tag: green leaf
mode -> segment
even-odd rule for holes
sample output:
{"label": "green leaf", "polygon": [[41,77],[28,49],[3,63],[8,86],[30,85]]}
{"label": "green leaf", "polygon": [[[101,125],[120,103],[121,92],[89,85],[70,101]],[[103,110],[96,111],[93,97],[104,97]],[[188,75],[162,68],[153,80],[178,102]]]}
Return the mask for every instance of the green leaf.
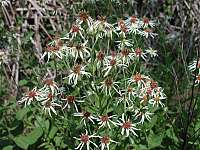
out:
{"label": "green leaf", "polygon": [[39,128],[36,128],[30,133],[26,136],[26,139],[29,145],[31,145],[37,142],[38,139],[43,135],[43,131],[42,128],[38,127]]}
{"label": "green leaf", "polygon": [[16,137],[13,139],[14,141],[17,145],[18,146],[23,149],[28,149],[29,146],[37,142],[38,139],[43,135],[43,131],[42,128],[35,128],[33,131],[26,135],[25,136],[21,135],[17,137]]}
{"label": "green leaf", "polygon": [[29,146],[27,142],[25,137],[23,136],[19,136],[17,137],[16,137],[13,139],[17,146],[21,148],[26,150],[27,148],[28,150],[28,146]]}
{"label": "green leaf", "polygon": [[9,145],[5,147],[1,150],[13,150],[13,146]]}
{"label": "green leaf", "polygon": [[48,133],[50,125],[50,124],[49,120],[46,120],[44,124],[45,126],[45,132]]}
{"label": "green leaf", "polygon": [[50,131],[49,136],[50,139],[52,139],[55,135],[58,130],[58,128],[54,126],[53,126]]}
{"label": "green leaf", "polygon": [[157,116],[153,116],[151,120],[151,123],[148,123],[144,124],[144,126],[146,130],[150,130],[157,122]]}
{"label": "green leaf", "polygon": [[138,145],[137,149],[140,150],[148,150],[148,148],[144,145],[140,145],[142,144]]}
{"label": "green leaf", "polygon": [[58,136],[54,138],[55,144],[56,146],[60,146],[62,141],[62,137],[58,137]]}
{"label": "green leaf", "polygon": [[200,120],[198,119],[195,124],[195,131],[197,131],[200,127]]}
{"label": "green leaf", "polygon": [[167,128],[166,135],[170,138],[176,143],[178,143],[178,141],[179,141],[174,132],[173,128],[171,127],[172,128],[168,129]]}
{"label": "green leaf", "polygon": [[163,139],[163,135],[165,134],[162,133],[158,134],[154,134],[152,130],[151,130],[149,135],[148,138],[148,143],[149,149],[154,148],[160,146]]}
{"label": "green leaf", "polygon": [[37,119],[35,121],[35,126],[37,127],[41,127],[44,131],[47,135],[49,131],[50,124],[49,120],[45,120],[45,119],[39,116],[36,116]]}
{"label": "green leaf", "polygon": [[20,80],[19,83],[20,86],[26,85],[28,82],[27,80],[23,79],[24,80]]}
{"label": "green leaf", "polygon": [[18,120],[22,120],[24,117],[29,111],[29,109],[27,108],[22,108],[24,109],[20,109],[16,114],[16,119]]}

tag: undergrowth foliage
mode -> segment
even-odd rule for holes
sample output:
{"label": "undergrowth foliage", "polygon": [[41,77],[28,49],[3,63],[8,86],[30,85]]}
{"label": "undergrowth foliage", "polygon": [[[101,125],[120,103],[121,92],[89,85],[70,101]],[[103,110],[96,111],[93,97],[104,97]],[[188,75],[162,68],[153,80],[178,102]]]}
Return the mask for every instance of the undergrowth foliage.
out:
{"label": "undergrowth foliage", "polygon": [[80,149],[87,148],[88,150],[97,148],[104,149],[115,148],[116,146],[123,145],[125,141],[125,137],[129,137],[130,141],[139,137],[144,124],[150,124],[152,117],[156,114],[158,109],[165,107],[165,102],[166,96],[162,87],[160,87],[156,80],[151,78],[148,74],[148,64],[153,59],[158,56],[157,51],[150,46],[147,38],[154,38],[157,34],[153,31],[156,26],[156,22],[146,17],[142,18],[131,16],[123,19],[119,19],[113,23],[109,23],[105,16],[100,16],[96,19],[92,19],[86,11],[81,11],[78,15],[69,32],[64,37],[57,37],[47,45],[40,61],[48,63],[53,63],[55,68],[50,68],[59,71],[59,64],[63,64],[64,71],[61,79],[56,77],[52,78],[50,77],[43,80],[43,85],[34,88],[26,93],[17,103],[23,104],[27,107],[34,108],[34,111],[43,111],[46,117],[55,118],[62,121],[56,125],[62,127],[64,122],[69,124],[73,122],[74,128],[70,128],[66,136],[68,136],[76,141],[74,149]]}

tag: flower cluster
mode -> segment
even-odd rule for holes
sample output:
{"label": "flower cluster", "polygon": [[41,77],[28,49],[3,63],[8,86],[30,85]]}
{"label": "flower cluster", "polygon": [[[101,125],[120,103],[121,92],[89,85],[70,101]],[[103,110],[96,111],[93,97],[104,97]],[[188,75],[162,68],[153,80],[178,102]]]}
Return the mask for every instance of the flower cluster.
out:
{"label": "flower cluster", "polygon": [[[140,134],[140,126],[150,121],[152,116],[155,114],[155,110],[160,108],[165,107],[164,101],[166,98],[163,88],[159,86],[157,82],[147,75],[144,68],[140,69],[144,62],[148,62],[158,56],[157,51],[152,48],[138,45],[137,37],[144,38],[154,37],[156,34],[152,32],[156,22],[145,17],[141,19],[134,16],[129,17],[124,20],[119,20],[112,24],[107,22],[107,18],[99,15],[96,21],[85,11],[81,11],[78,15],[70,30],[65,37],[56,39],[47,45],[44,53],[41,59],[47,58],[47,62],[54,60],[54,63],[61,62],[62,69],[64,65],[66,71],[62,77],[62,82],[49,79],[45,80],[43,87],[34,89],[26,93],[18,102],[26,106],[32,104],[38,104],[43,108],[44,112],[48,112],[49,116],[53,118],[52,114],[62,116],[69,113],[73,114],[73,118],[83,129],[87,129],[85,133],[80,135],[80,138],[74,137],[80,142],[75,149],[82,149],[86,146],[87,150],[97,148],[108,149],[111,143],[120,144],[113,140],[114,136],[119,133],[122,137],[137,136]],[[96,142],[100,143],[99,147]]]}
{"label": "flower cluster", "polygon": [[[85,37],[91,36],[95,37],[96,41],[95,41],[94,45],[101,39],[108,38],[112,40],[113,38],[113,34],[120,39],[115,41],[118,45],[118,47],[121,52],[121,57],[123,57],[123,63],[127,59],[131,60],[134,56],[136,57],[140,57],[145,60],[147,54],[150,54],[150,57],[154,57],[157,56],[157,50],[152,49],[151,47],[144,49],[137,47],[133,48],[133,39],[127,37],[134,34],[134,36],[139,35],[146,38],[151,37],[155,37],[157,34],[152,31],[156,24],[155,21],[149,19],[149,18],[145,17],[141,19],[137,18],[136,16],[132,16],[124,20],[120,19],[117,23],[111,24],[106,21],[106,17],[102,16],[98,16],[97,20],[92,19],[86,11],[81,11],[78,15],[77,19],[71,28],[69,32],[64,38],[56,39],[47,46],[45,51],[41,58],[42,60],[47,54],[47,63],[51,56],[55,56],[61,59],[65,56],[72,56],[76,61],[79,56],[82,59],[90,58],[91,50],[88,46],[87,48],[88,41]],[[61,39],[62,39],[68,40],[64,45]]]}
{"label": "flower cluster", "polygon": [[81,134],[80,137],[81,138],[73,137],[76,139],[80,141],[81,143],[74,149],[78,149],[81,150],[85,144],[87,149],[88,150],[91,148],[92,149],[90,146],[90,143],[94,145],[97,149],[99,147],[90,139],[95,138],[99,138],[101,142],[100,146],[98,146],[102,148],[100,149],[103,150],[106,148],[109,150],[109,144],[110,146],[111,142],[114,143],[118,144],[116,143],[119,143],[113,140],[108,136],[107,135],[101,136],[95,136],[94,134],[92,135],[88,135],[88,132],[87,129],[85,134]]}
{"label": "flower cluster", "polygon": [[155,21],[148,19],[150,18],[144,17],[141,19],[137,18],[139,17],[133,16],[128,17],[126,20],[119,20],[118,23],[118,28],[117,26],[116,30],[120,30],[120,34],[122,34],[124,38],[126,35],[127,34],[138,34],[145,37],[146,38],[150,37],[154,38],[157,34],[153,32],[153,28],[154,28],[156,24]]}

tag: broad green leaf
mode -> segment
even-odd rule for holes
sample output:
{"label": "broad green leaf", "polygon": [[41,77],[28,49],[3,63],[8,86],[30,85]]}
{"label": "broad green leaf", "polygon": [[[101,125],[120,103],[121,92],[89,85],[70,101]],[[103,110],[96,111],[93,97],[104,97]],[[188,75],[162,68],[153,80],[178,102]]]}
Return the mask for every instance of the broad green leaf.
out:
{"label": "broad green leaf", "polygon": [[62,142],[63,137],[62,139],[62,137],[58,137],[58,136],[54,138],[55,144],[56,146],[60,146]]}
{"label": "broad green leaf", "polygon": [[162,133],[156,134],[155,135],[151,129],[149,136],[148,137],[148,145],[149,149],[154,148],[160,146],[163,139],[163,135],[165,134]]}
{"label": "broad green leaf", "polygon": [[49,136],[50,139],[52,139],[55,135],[58,130],[58,128],[54,126],[53,126],[50,131]]}
{"label": "broad green leaf", "polygon": [[44,131],[40,128],[35,128],[33,131],[26,135],[25,136],[21,135],[17,137],[16,137],[13,139],[14,141],[17,145],[18,146],[23,149],[28,149],[29,146],[37,142],[38,139],[42,136],[43,132]]}
{"label": "broad green leaf", "polygon": [[11,145],[9,145],[5,147],[1,150],[13,150],[13,146]]}
{"label": "broad green leaf", "polygon": [[157,120],[157,116],[153,116],[151,120],[150,119],[150,123],[146,123],[144,126],[146,130],[147,128],[149,130],[156,124]]}
{"label": "broad green leaf", "polygon": [[50,124],[49,120],[46,120],[44,124],[45,124],[45,132],[48,133],[50,125]]}
{"label": "broad green leaf", "polygon": [[26,139],[29,145],[31,145],[37,142],[38,139],[43,135],[43,131],[42,128],[38,127],[39,128],[36,128],[30,133],[26,136]]}
{"label": "broad green leaf", "polygon": [[148,150],[148,148],[144,145],[140,145],[142,144],[138,145],[137,150]]}
{"label": "broad green leaf", "polygon": [[20,80],[19,83],[20,86],[26,85],[28,82],[27,80],[23,79],[24,80]]}
{"label": "broad green leaf", "polygon": [[28,149],[29,144],[27,142],[25,137],[23,136],[20,136],[16,137],[13,139],[17,146],[21,148],[26,150],[27,149]]}
{"label": "broad green leaf", "polygon": [[45,130],[43,131],[48,134],[49,130],[50,124],[49,120],[45,120],[45,119],[39,116],[35,117],[37,118],[35,121],[35,126],[38,127],[40,127]]}
{"label": "broad green leaf", "polygon": [[27,108],[23,108],[19,110],[18,111],[16,114],[16,119],[21,120],[23,119],[25,115],[29,112],[29,109]]}
{"label": "broad green leaf", "polygon": [[[54,145],[55,147],[59,147],[61,149],[66,149],[67,146],[65,142],[64,143],[64,139],[63,136],[55,136],[53,140],[54,140],[55,144]],[[68,149],[68,148],[67,147],[67,149]]]}
{"label": "broad green leaf", "polygon": [[171,127],[172,128],[168,129],[167,128],[166,135],[170,138],[176,143],[178,143],[178,141],[179,141],[174,132],[173,128]]}

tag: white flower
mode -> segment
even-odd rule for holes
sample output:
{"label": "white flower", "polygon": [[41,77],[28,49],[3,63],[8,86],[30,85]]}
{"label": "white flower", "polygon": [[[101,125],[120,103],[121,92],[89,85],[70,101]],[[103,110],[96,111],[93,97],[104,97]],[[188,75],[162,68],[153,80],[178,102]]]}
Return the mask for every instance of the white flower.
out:
{"label": "white flower", "polygon": [[56,56],[60,59],[62,59],[63,55],[63,51],[62,50],[60,47],[61,46],[50,46],[48,45],[45,52],[43,54],[40,59],[40,60],[44,59],[44,58],[47,54],[47,62],[49,62],[49,60],[52,55],[55,56]]}
{"label": "white flower", "polygon": [[120,36],[121,34],[124,39],[126,36],[127,31],[128,33],[128,29],[126,25],[124,20],[119,20],[117,24],[119,26],[115,27],[115,30],[116,32],[120,31],[119,34]]}
{"label": "white flower", "polygon": [[80,124],[83,120],[83,122],[86,127],[86,121],[88,121],[88,120],[92,122],[94,125],[94,120],[98,119],[96,118],[93,116],[92,116],[90,112],[82,112],[80,113],[74,113],[74,116],[78,116],[83,118],[81,119]]}
{"label": "white flower", "polygon": [[160,107],[165,107],[165,106],[162,102],[161,100],[166,99],[166,97],[163,97],[158,95],[154,95],[153,98],[150,99],[149,102],[151,104],[154,106],[156,105],[157,108],[160,104],[162,106]]}
{"label": "white flower", "polygon": [[95,36],[97,41],[98,37],[96,34],[97,34],[97,30],[94,26],[94,22],[93,21],[89,28],[86,29],[86,33],[90,36]]}
{"label": "white flower", "polygon": [[79,25],[77,25],[73,24],[71,28],[69,33],[67,34],[67,38],[68,36],[72,41],[77,35],[78,33],[83,40],[85,39],[82,33],[83,32],[83,28]]}
{"label": "white flower", "polygon": [[94,22],[94,26],[93,24],[94,27],[97,31],[97,36],[99,36],[101,38],[106,37],[110,37],[112,40],[112,34],[113,32],[117,33],[114,31],[114,28],[112,24],[110,24],[106,21],[106,17],[100,16],[98,16],[98,20]]}
{"label": "white flower", "polygon": [[76,102],[84,102],[82,101],[77,101],[75,96],[69,95],[70,96],[65,96],[67,97],[60,99],[62,100],[66,102],[66,103],[63,108],[64,110],[67,106],[69,110],[70,109],[70,105],[72,105],[73,104],[77,112],[78,112],[78,108],[77,107]]}
{"label": "white flower", "polygon": [[138,96],[138,92],[137,91],[134,87],[128,86],[129,87],[125,90],[128,95],[128,99],[131,100],[133,96],[133,98],[134,98]]}
{"label": "white flower", "polygon": [[140,48],[136,48],[134,51],[134,55],[139,58],[141,57],[143,60],[146,60],[146,56],[147,57],[145,52],[142,52],[144,51]]}
{"label": "white flower", "polygon": [[117,104],[122,103],[124,104],[124,109],[126,109],[127,110],[132,108],[133,104],[133,102],[131,98],[130,100],[127,96],[123,95],[122,96],[118,98]]}
{"label": "white flower", "polygon": [[82,75],[84,75],[88,77],[92,74],[89,74],[91,73],[85,72],[85,66],[81,66],[80,64],[76,64],[73,69],[71,69],[67,78],[69,79],[68,82],[69,80],[69,84],[71,84],[76,85],[78,81],[78,79],[80,79]]}
{"label": "white flower", "polygon": [[146,38],[151,37],[153,38],[157,35],[159,34],[152,32],[154,31],[148,28],[142,31],[139,31],[138,33]]}
{"label": "white flower", "polygon": [[142,21],[140,21],[140,23],[143,28],[154,27],[155,27],[156,23],[155,25],[155,21],[148,19],[150,18],[145,17],[144,16]]}
{"label": "white flower", "polygon": [[[148,103],[149,98],[148,97],[147,95],[143,93],[144,94],[140,94],[139,98],[141,99],[140,102],[140,104],[147,105]],[[143,96],[142,97],[142,95],[143,95]]]}
{"label": "white flower", "polygon": [[154,57],[158,56],[157,51],[157,50],[150,48],[146,50],[145,50],[147,54],[148,54],[152,57]]}
{"label": "white flower", "polygon": [[88,14],[86,11],[80,11],[78,15],[78,17],[76,21],[76,24],[83,25],[81,24],[86,23],[88,26],[88,28],[91,28],[93,24],[93,20]]}
{"label": "white flower", "polygon": [[97,68],[99,69],[103,63],[105,56],[104,52],[101,50],[96,54],[96,60],[95,60],[97,63]]}
{"label": "white flower", "polygon": [[125,48],[123,49],[122,49],[120,54],[121,54],[122,63],[125,64],[130,65],[133,61],[135,57],[134,58],[134,53],[132,53],[129,49]]}
{"label": "white flower", "polygon": [[107,148],[109,150],[109,145],[112,143],[110,142],[118,144],[119,143],[115,141],[110,138],[110,137],[106,135],[102,137],[100,135],[99,137],[101,140],[101,145],[100,143],[101,149],[102,150],[103,150]]}
{"label": "white flower", "polygon": [[159,94],[163,96],[165,96],[165,95],[162,88],[160,86],[159,88],[157,82],[149,78],[150,79],[146,79],[145,84],[145,86],[143,86],[140,88],[138,93],[140,94],[138,95],[140,99],[141,98],[142,99],[141,103],[143,103],[143,100],[145,103],[148,99],[148,97],[152,97],[154,95],[159,95]]}
{"label": "white flower", "polygon": [[46,113],[47,111],[50,116],[51,117],[52,117],[51,112],[52,111],[56,116],[57,114],[55,108],[56,107],[60,107],[62,106],[56,103],[55,102],[55,95],[54,95],[51,93],[50,93],[46,96],[48,97],[44,97],[44,101],[41,102],[42,106],[43,104],[43,109],[45,112]]}
{"label": "white flower", "polygon": [[104,90],[106,95],[110,95],[112,98],[111,91],[113,88],[120,96],[121,94],[120,90],[118,90],[119,88],[118,83],[120,82],[114,82],[112,78],[108,78],[106,79],[102,82],[101,83],[102,85],[98,88],[102,89],[103,92]]}
{"label": "white flower", "polygon": [[75,139],[81,141],[81,143],[74,149],[82,150],[83,146],[86,145],[87,150],[93,149],[90,147],[90,143],[92,143],[97,149],[98,147],[95,143],[90,140],[91,138],[98,137],[93,134],[94,135],[88,135],[88,133],[87,129],[85,134],[81,134],[80,137],[81,138],[74,137]]}
{"label": "white flower", "polygon": [[119,49],[122,49],[126,47],[132,47],[133,46],[132,42],[133,43],[132,39],[127,39],[123,38],[119,41],[114,41],[117,43],[119,43],[118,46]]}
{"label": "white flower", "polygon": [[[139,136],[135,133],[135,130],[139,130],[141,129],[137,129],[135,124],[132,124],[130,120],[131,119],[125,120],[124,116],[124,112],[122,115],[121,121],[123,122],[119,122],[119,126],[120,125],[122,129],[121,133],[122,135],[126,134],[126,137],[128,137],[130,132],[132,132],[135,136]],[[124,133],[125,132],[127,133]]]}
{"label": "white flower", "polygon": [[200,84],[200,73],[196,76],[195,85],[196,86]]}
{"label": "white flower", "polygon": [[140,89],[140,93],[143,93],[138,95],[143,95],[143,94],[151,96],[151,95],[160,90],[161,90],[161,87],[158,87],[158,83],[155,81],[149,78],[147,78],[145,82],[145,85],[147,86],[145,86]]}
{"label": "white flower", "polygon": [[130,34],[132,33],[135,34],[139,33],[139,30],[141,27],[139,19],[135,16],[132,16],[130,17],[125,21],[128,28],[129,35]]}
{"label": "white flower", "polygon": [[20,104],[25,103],[25,108],[28,104],[29,106],[34,100],[38,101],[42,93],[38,91],[36,87],[30,91],[29,91],[21,98],[22,99],[17,102]]}
{"label": "white flower", "polygon": [[157,96],[165,98],[164,97],[166,98],[166,96],[164,92],[164,89],[161,87],[157,87],[159,86],[152,88],[152,96],[156,97]]}
{"label": "white flower", "polygon": [[123,64],[121,59],[117,56],[115,55],[117,54],[112,54],[112,56],[109,56],[105,57],[104,62],[104,69],[101,70],[104,71],[105,71],[104,77],[106,77],[112,69],[117,69],[118,67],[120,68],[124,68],[129,67],[125,64]]}
{"label": "white flower", "polygon": [[86,42],[79,44],[81,43],[73,45],[68,51],[69,54],[67,55],[70,55],[74,57],[75,58],[75,62],[79,56],[80,56],[80,57],[83,61],[85,58],[86,56],[86,58],[90,56],[90,50],[89,52],[90,48],[86,46],[88,41],[84,41]]}
{"label": "white flower", "polygon": [[151,79],[147,76],[141,74],[137,72],[137,73],[130,78],[129,79],[128,81],[130,85],[132,83],[137,83],[138,86],[136,87],[141,88],[147,87],[146,86],[146,80],[147,80]]}
{"label": "white flower", "polygon": [[141,124],[139,123],[143,124],[146,118],[149,122],[151,118],[150,116],[154,114],[152,112],[151,114],[148,110],[148,107],[146,106],[144,107],[140,109],[135,109],[134,113],[135,112],[134,116],[136,120],[137,119],[141,119],[140,120],[137,124]]}
{"label": "white flower", "polygon": [[97,118],[98,124],[100,125],[99,128],[100,128],[107,125],[109,128],[110,130],[111,128],[110,123],[111,123],[116,126],[118,124],[114,122],[110,119],[117,117],[116,115],[109,116],[107,115],[102,115],[104,116],[99,116],[99,118]]}
{"label": "white flower", "polygon": [[197,58],[195,61],[194,59],[192,63],[190,63],[190,65],[188,67],[191,72],[196,71],[194,70],[199,69],[199,73],[200,71],[200,58],[197,65]]}
{"label": "white flower", "polygon": [[54,81],[52,80],[54,79],[48,79],[44,80],[44,85],[40,90],[40,91],[44,91],[44,94],[46,92],[50,92],[54,94],[55,93],[57,92],[59,88],[58,87],[57,83]]}

